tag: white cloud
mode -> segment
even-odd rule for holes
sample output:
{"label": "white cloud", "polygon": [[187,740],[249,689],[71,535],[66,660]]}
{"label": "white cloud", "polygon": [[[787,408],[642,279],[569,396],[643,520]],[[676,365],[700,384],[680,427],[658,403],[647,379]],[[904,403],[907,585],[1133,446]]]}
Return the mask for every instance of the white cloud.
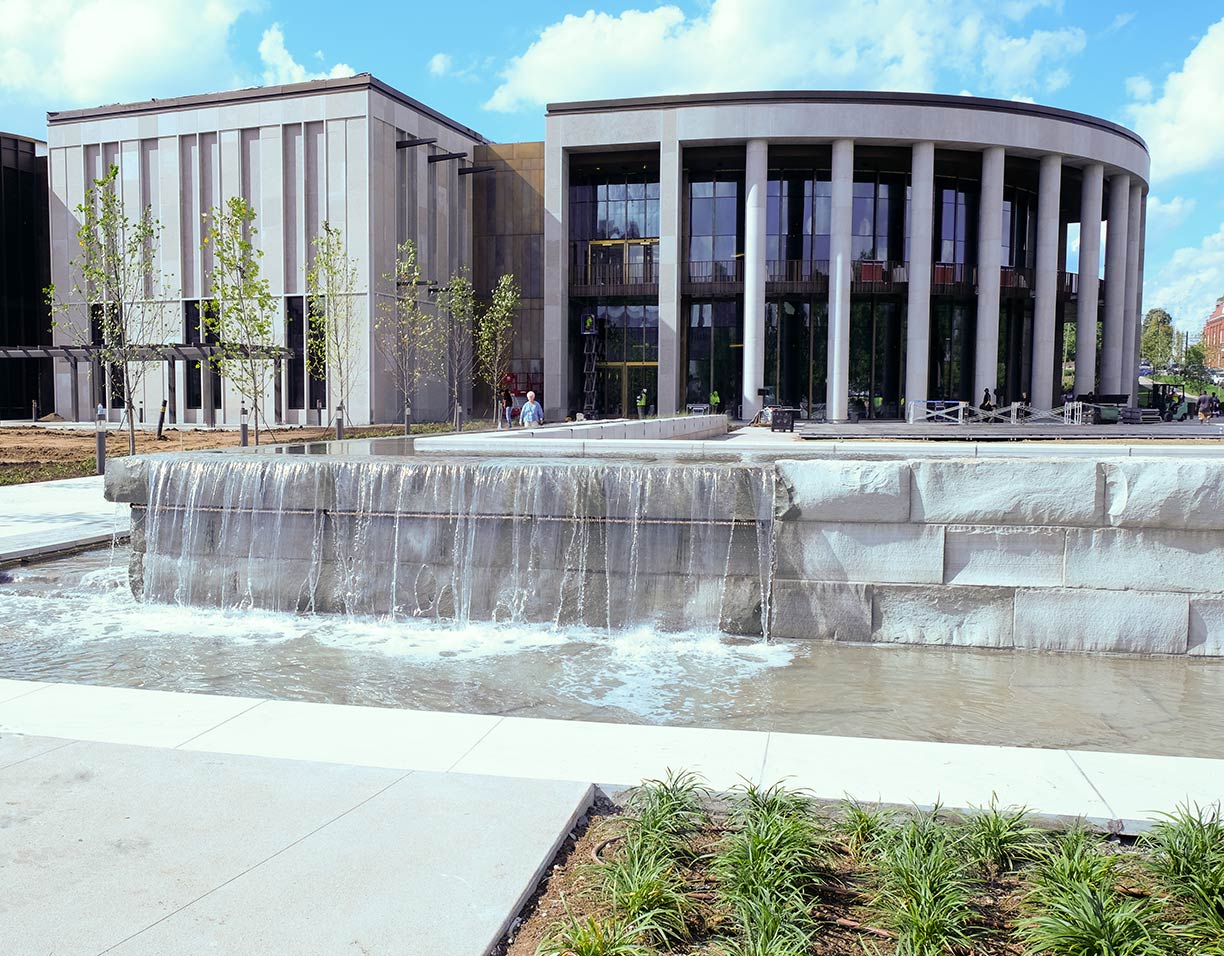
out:
{"label": "white cloud", "polygon": [[1169,311],[1178,326],[1188,330],[1198,330],[1214,306],[1215,301],[1224,291],[1224,222],[1216,232],[1205,237],[1198,246],[1179,248],[1156,275],[1145,280],[1144,309],[1163,307]]}
{"label": "white cloud", "polygon": [[[1007,17],[1020,18],[1044,1],[1021,0],[1002,13],[982,13],[971,0],[834,0],[822,5],[820,17],[813,17],[810,0],[712,0],[702,14],[690,18],[675,4],[613,14],[593,10],[549,24],[522,54],[511,59],[486,107],[503,111],[534,108],[549,101],[738,89],[845,88],[920,90],[973,86],[986,95],[1017,97],[1055,90],[1069,82],[1066,64],[1085,47],[1085,33],[1077,28],[1014,35]],[[600,68],[613,57],[616,69]]]}
{"label": "white cloud", "polygon": [[283,31],[278,23],[265,30],[259,45],[259,53],[263,66],[263,80],[266,85],[279,85],[304,82],[311,80],[351,76],[356,72],[345,63],[337,63],[330,70],[322,72],[313,72],[295,60],[285,46]]}
{"label": "white cloud", "polygon": [[1155,180],[1167,179],[1181,174],[1199,171],[1224,161],[1224,112],[1219,105],[1219,94],[1224,85],[1224,18],[1211,26],[1184,61],[1181,70],[1169,74],[1164,81],[1159,98],[1152,100],[1150,87],[1145,91],[1141,83],[1131,93],[1135,100],[1127,109],[1136,130],[1146,139],[1152,155],[1152,173]]}
{"label": "white cloud", "polygon": [[1166,202],[1153,194],[1149,194],[1147,206],[1147,216],[1148,228],[1161,228],[1168,229],[1181,224],[1190,214],[1195,209],[1196,199],[1176,196]]}
{"label": "white cloud", "polygon": [[1146,102],[1151,100],[1154,92],[1154,87],[1150,80],[1143,76],[1137,75],[1126,78],[1125,84],[1128,95],[1135,101]]}
{"label": "white cloud", "polygon": [[428,62],[428,69],[431,74],[435,76],[444,76],[452,70],[453,66],[453,61],[451,57],[444,53],[436,53]]}
{"label": "white cloud", "polygon": [[228,51],[229,31],[239,16],[254,7],[255,0],[5,0],[0,3],[0,89],[19,98],[36,100],[52,109],[97,105],[127,99],[169,96],[232,85],[238,75]]}
{"label": "white cloud", "polygon": [[1122,29],[1132,21],[1136,15],[1134,12],[1121,12],[1115,16],[1105,31],[1107,33],[1112,33]]}

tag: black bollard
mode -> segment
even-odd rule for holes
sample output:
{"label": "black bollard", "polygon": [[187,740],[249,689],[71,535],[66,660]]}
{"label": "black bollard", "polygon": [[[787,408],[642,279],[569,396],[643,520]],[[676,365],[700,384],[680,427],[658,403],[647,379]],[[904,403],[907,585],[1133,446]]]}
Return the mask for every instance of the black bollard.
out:
{"label": "black bollard", "polygon": [[338,403],[336,411],[337,416],[335,425],[336,431],[336,440],[344,440],[344,407],[343,403]]}
{"label": "black bollard", "polygon": [[248,412],[244,404],[240,409],[240,447],[248,447],[249,442],[248,421]]}
{"label": "black bollard", "polygon": [[165,422],[168,403],[168,400],[162,399],[156,435],[157,440],[163,440],[163,430]]}
{"label": "black bollard", "polygon": [[99,404],[96,419],[96,473],[102,476],[105,472],[106,448],[105,410]]}

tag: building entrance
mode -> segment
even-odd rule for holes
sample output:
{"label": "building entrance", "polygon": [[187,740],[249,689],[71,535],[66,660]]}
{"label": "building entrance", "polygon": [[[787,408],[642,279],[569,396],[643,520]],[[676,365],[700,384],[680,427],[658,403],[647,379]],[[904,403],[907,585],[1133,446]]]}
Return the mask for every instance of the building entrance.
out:
{"label": "building entrance", "polygon": [[599,410],[604,417],[624,417],[633,418],[637,416],[637,397],[644,387],[647,394],[646,408],[648,413],[658,407],[657,383],[658,379],[658,362],[642,363],[601,364],[597,369],[597,395],[601,404]]}

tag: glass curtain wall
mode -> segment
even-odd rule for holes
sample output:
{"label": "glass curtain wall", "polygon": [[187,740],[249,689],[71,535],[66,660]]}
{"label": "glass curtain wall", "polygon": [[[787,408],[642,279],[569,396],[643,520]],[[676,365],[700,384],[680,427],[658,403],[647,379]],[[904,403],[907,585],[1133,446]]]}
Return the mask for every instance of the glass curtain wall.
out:
{"label": "glass curtain wall", "polygon": [[812,417],[814,412],[823,409],[826,397],[827,365],[827,297],[786,296],[766,303],[766,330],[764,383],[769,392],[767,402],[801,409],[804,417]]}
{"label": "glass curtain wall", "polygon": [[829,170],[770,170],[767,188],[767,238],[766,242],[767,274],[771,281],[802,282],[828,276],[831,216],[831,183]]}
{"label": "glass curtain wall", "polygon": [[1031,348],[1032,344],[1037,220],[1037,197],[1035,191],[1008,184],[1004,192],[1002,229],[1000,326],[997,380],[999,384],[999,398],[1001,402],[1021,401],[1031,397]]}
{"label": "glass curtain wall", "polygon": [[956,175],[937,175],[935,179],[930,355],[928,394],[933,399],[977,402],[972,393],[976,319],[975,275],[976,267],[979,183],[977,179]]}
{"label": "glass curtain wall", "polygon": [[722,410],[735,413],[741,392],[743,349],[743,322],[739,299],[717,299],[713,300],[693,300],[688,303],[688,321],[685,327],[685,362],[686,372],[685,405],[709,403],[712,392],[717,391]]}
{"label": "glass curtain wall", "polygon": [[742,214],[739,198],[741,190],[741,173],[720,171],[691,173],[687,182],[688,200],[687,268],[689,281],[738,281],[743,279],[740,237],[743,233]]}
{"label": "glass curtain wall", "polygon": [[635,163],[631,165],[574,166],[571,170],[570,207],[571,283],[587,285],[634,285],[657,282],[657,246],[659,234],[659,186],[657,165]]}

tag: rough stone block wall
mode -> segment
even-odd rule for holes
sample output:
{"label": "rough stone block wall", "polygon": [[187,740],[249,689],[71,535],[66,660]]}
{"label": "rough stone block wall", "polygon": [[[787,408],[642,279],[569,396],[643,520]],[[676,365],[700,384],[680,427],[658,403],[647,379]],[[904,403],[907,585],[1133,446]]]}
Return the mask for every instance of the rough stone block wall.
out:
{"label": "rough stone block wall", "polygon": [[1224,464],[1170,458],[1081,460],[1016,459],[873,461],[819,460],[778,461],[777,556],[771,636],[782,638],[957,645],[1005,648],[1224,656]]}

